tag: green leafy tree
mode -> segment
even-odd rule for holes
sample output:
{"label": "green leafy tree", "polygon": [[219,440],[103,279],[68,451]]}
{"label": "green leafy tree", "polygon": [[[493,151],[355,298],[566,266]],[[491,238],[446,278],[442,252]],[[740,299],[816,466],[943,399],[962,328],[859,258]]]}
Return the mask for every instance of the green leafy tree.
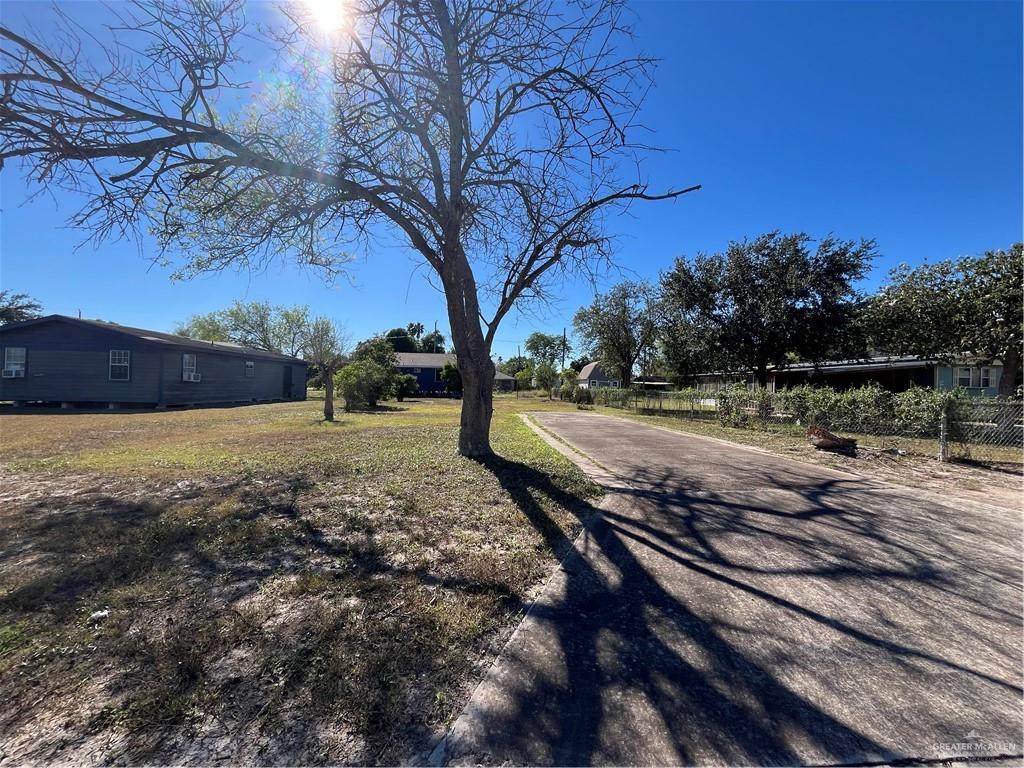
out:
{"label": "green leafy tree", "polygon": [[[699,187],[650,192],[637,162],[648,148],[636,139],[639,112],[652,80],[653,60],[635,51],[621,0],[562,4],[545,0],[430,2],[352,0],[344,3],[347,23],[330,35],[329,71],[323,69],[325,34],[307,3],[279,3],[272,19],[247,18],[245,1],[187,2],[119,2],[107,30],[83,30],[58,10],[36,18],[38,32],[0,26],[0,78],[4,82],[0,162],[19,165],[30,183],[75,189],[87,198],[71,222],[100,239],[142,229],[152,231],[165,257],[182,262],[179,275],[261,266],[281,258],[337,274],[355,259],[346,247],[380,232],[396,235],[417,255],[444,293],[465,390],[457,445],[464,456],[489,456],[494,374],[490,349],[500,324],[515,305],[549,296],[552,282],[608,262],[612,240],[606,224],[635,201],[673,199]],[[248,50],[259,50],[276,83],[241,84],[237,69]]]}
{"label": "green leafy tree", "polygon": [[538,387],[549,391],[549,399],[551,390],[558,381],[558,375],[553,365],[547,361],[542,361],[536,366],[534,375]]}
{"label": "green leafy tree", "polygon": [[562,370],[559,375],[559,395],[561,400],[572,400],[578,387],[578,372],[570,367]]}
{"label": "green leafy tree", "polygon": [[999,387],[1000,396],[1013,396],[1020,377],[1024,335],[1022,274],[1024,270],[1024,245],[1017,243],[1004,250],[987,251],[981,256],[947,260],[914,268],[902,265],[890,273],[888,282],[869,302],[866,314],[868,327],[875,345],[893,352],[950,360],[967,353],[983,360],[1000,360],[1004,365]]}
{"label": "green leafy tree", "polygon": [[561,335],[546,334],[541,332],[533,332],[526,340],[524,345],[528,356],[537,364],[544,362],[553,365],[569,356],[572,350],[567,340]]}
{"label": "green leafy tree", "polygon": [[411,374],[401,374],[397,376],[395,383],[395,395],[397,400],[401,402],[407,397],[413,397],[418,391],[418,382],[415,376]]}
{"label": "green leafy tree", "polygon": [[230,308],[201,315],[195,315],[176,327],[175,334],[208,341],[226,341],[258,349],[262,349],[296,357],[302,352],[310,327],[309,307],[304,305],[290,307],[274,306],[267,302],[244,302],[236,301]]}
{"label": "green leafy tree", "polygon": [[532,362],[528,362],[526,367],[514,374],[516,381],[517,390],[524,391],[531,390],[534,386],[534,367]]}
{"label": "green leafy tree", "polygon": [[629,281],[618,284],[606,293],[597,295],[591,305],[578,310],[573,321],[576,335],[586,353],[601,361],[606,370],[619,378],[623,387],[629,387],[634,368],[643,353],[655,341],[656,331],[657,297],[650,283]]}
{"label": "green leafy tree", "polygon": [[232,328],[224,310],[221,310],[199,315],[194,315],[176,326],[174,330],[175,334],[197,340],[229,342],[233,341]]}
{"label": "green leafy tree", "polygon": [[697,374],[727,367],[728,363],[717,344],[717,335],[714,327],[702,327],[687,318],[684,310],[666,308],[661,315],[658,327],[658,339],[665,375],[677,386],[687,385],[693,382]]}
{"label": "green leafy tree", "polygon": [[447,361],[441,371],[441,378],[445,385],[446,391],[453,396],[461,396],[463,393],[463,383],[461,374],[458,367]]}
{"label": "green leafy tree", "polygon": [[317,367],[325,389],[324,412],[324,419],[329,422],[334,420],[334,404],[335,374],[344,361],[347,344],[347,338],[342,328],[326,317],[318,317],[309,322],[304,338],[304,358]]}
{"label": "green leafy tree", "polygon": [[395,352],[411,353],[420,351],[419,346],[414,336],[410,335],[407,328],[393,328],[387,332],[385,336]]}
{"label": "green leafy tree", "polygon": [[424,325],[421,323],[415,322],[408,324],[406,330],[410,336],[418,341],[424,332]]}
{"label": "green leafy tree", "polygon": [[397,357],[389,339],[383,336],[374,336],[357,344],[352,356],[353,362],[372,362],[384,372],[384,387],[380,392],[377,399],[383,399],[391,395],[395,390],[397,380],[400,375],[397,366]]}
{"label": "green leafy tree", "polygon": [[499,363],[497,368],[508,375],[515,376],[520,372],[527,369],[531,366],[531,362],[529,358],[525,356],[513,356]]}
{"label": "green leafy tree", "polygon": [[337,375],[337,382],[345,402],[344,409],[348,412],[377,406],[380,400],[386,397],[393,383],[392,375],[386,368],[369,357],[351,362],[343,367]]}
{"label": "green leafy tree", "polygon": [[439,331],[432,331],[422,336],[420,340],[420,351],[427,353],[444,353],[446,348],[445,346],[446,342],[445,336]]}
{"label": "green leafy tree", "polygon": [[8,324],[38,318],[42,313],[42,305],[27,294],[21,293],[14,293],[9,290],[0,290],[0,325]]}
{"label": "green leafy tree", "polygon": [[766,386],[768,367],[783,365],[794,356],[813,362],[864,355],[864,341],[856,318],[862,302],[853,285],[866,274],[876,250],[873,240],[841,241],[830,236],[822,239],[812,251],[810,238],[805,233],[784,235],[775,230],[751,240],[733,241],[724,253],[697,256],[692,262],[679,258],[661,280],[662,316],[672,318],[670,325],[683,340],[684,348],[671,353],[677,364],[692,357],[685,345],[698,344],[715,367],[752,368],[761,386]]}
{"label": "green leafy tree", "polygon": [[570,361],[569,367],[578,374],[586,365],[593,361],[588,355],[584,355]]}

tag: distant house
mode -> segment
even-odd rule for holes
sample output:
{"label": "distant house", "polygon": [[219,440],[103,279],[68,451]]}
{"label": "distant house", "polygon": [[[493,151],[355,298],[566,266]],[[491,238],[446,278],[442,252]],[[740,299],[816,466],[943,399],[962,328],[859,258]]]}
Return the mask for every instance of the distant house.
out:
{"label": "distant house", "polygon": [[585,389],[593,389],[605,387],[616,388],[620,388],[620,383],[619,379],[609,377],[600,362],[591,362],[582,368],[577,378],[578,386]]}
{"label": "distant house", "polygon": [[[401,352],[396,353],[397,367],[401,373],[416,376],[419,392],[423,394],[440,395],[446,393],[446,386],[441,376],[441,372],[446,364],[457,366],[457,355],[450,353],[418,353]],[[494,385],[496,390],[510,391],[514,388],[515,380],[506,374],[496,370]]]}
{"label": "distant house", "polygon": [[[863,360],[832,361],[818,364],[806,363],[792,364],[780,369],[770,368],[768,374],[768,388],[774,390],[806,384],[826,385],[842,390],[874,383],[890,391],[899,392],[914,386],[949,390],[960,387],[974,395],[997,395],[1003,365],[998,361],[984,362],[965,357],[951,363],[933,359],[925,359],[909,356],[882,356]],[[756,379],[752,371],[718,372],[697,374],[699,388],[714,390],[737,383],[744,383],[755,387]]]}
{"label": "distant house", "polygon": [[516,384],[516,378],[499,370],[495,370],[494,389],[498,391],[514,391]]}
{"label": "distant house", "polygon": [[0,399],[18,404],[37,402],[71,405],[144,406],[162,407],[184,405],[243,403],[282,400],[305,400],[307,362],[287,356],[224,342],[208,342],[106,322],[53,315],[0,327],[0,345],[3,351],[3,368],[0,380]]}

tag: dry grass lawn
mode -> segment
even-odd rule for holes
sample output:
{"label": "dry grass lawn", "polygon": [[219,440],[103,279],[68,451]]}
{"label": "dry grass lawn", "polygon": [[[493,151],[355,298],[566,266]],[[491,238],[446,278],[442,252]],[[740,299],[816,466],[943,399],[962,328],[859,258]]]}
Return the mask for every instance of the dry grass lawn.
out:
{"label": "dry grass lawn", "polygon": [[455,455],[458,403],[444,400],[392,403],[384,410],[321,422],[318,401],[176,412],[2,414],[0,418],[0,692],[0,760],[26,762],[323,764],[398,762],[423,749],[462,705],[470,686],[576,531],[597,489],[575,467],[536,437],[515,414],[566,405],[504,397],[497,400],[492,440],[500,458],[482,465]]}

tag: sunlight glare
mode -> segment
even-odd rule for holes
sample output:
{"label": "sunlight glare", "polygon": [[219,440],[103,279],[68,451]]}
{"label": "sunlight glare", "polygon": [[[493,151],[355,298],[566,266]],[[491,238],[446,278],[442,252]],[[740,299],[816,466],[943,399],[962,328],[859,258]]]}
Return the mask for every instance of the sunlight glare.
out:
{"label": "sunlight glare", "polygon": [[336,32],[344,25],[346,18],[346,0],[305,0],[306,5],[313,19],[321,30],[328,33]]}

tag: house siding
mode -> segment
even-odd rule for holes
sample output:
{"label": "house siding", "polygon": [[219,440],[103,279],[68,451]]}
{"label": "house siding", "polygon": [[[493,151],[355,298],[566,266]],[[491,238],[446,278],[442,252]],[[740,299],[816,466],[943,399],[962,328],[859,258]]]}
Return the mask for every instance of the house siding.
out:
{"label": "house siding", "polygon": [[402,374],[407,374],[412,375],[417,379],[418,391],[425,394],[440,394],[446,392],[445,382],[440,379],[441,368],[433,367],[411,366],[399,366],[398,369]]}
{"label": "house siding", "polygon": [[[280,361],[204,352],[187,352],[183,350],[163,351],[163,403],[168,405],[201,404],[228,402],[260,401],[280,399],[299,400],[305,399],[305,366]],[[182,359],[184,354],[194,354],[196,358],[196,371],[201,377],[200,382],[190,382],[182,380]],[[291,388],[286,392],[284,386],[285,368],[292,368]],[[254,361],[254,377],[245,377],[245,360]]]}
{"label": "house siding", "polygon": [[[0,347],[26,347],[26,362],[25,377],[18,379],[0,379],[0,400],[35,400],[81,402],[110,402],[134,404],[157,404],[159,353],[145,342],[117,333],[81,329],[57,321],[9,331],[0,330]],[[109,376],[109,352],[112,348],[131,352],[129,381],[110,381]]]}
{"label": "house siding", "polygon": [[[302,401],[306,395],[306,365],[236,353],[189,351],[142,339],[126,333],[54,319],[22,328],[0,329],[0,347],[24,347],[26,351],[26,371],[24,379],[0,379],[0,400],[87,403],[114,403],[130,405],[184,405],[289,399]],[[109,376],[109,351],[114,349],[130,351],[130,377],[128,381],[110,381]],[[202,381],[195,383],[182,381],[182,357],[184,353],[195,354]],[[254,361],[254,377],[245,376],[245,360]],[[291,368],[291,387],[284,391],[285,368]]]}
{"label": "house siding", "polygon": [[966,387],[968,393],[975,396],[997,396],[999,391],[999,385],[1002,372],[1002,365],[983,365],[975,363],[965,364],[958,365],[942,365],[936,366],[935,381],[936,388],[940,390],[951,390],[957,387],[956,368],[963,367],[970,367],[976,372],[981,368],[989,368],[989,387]]}

